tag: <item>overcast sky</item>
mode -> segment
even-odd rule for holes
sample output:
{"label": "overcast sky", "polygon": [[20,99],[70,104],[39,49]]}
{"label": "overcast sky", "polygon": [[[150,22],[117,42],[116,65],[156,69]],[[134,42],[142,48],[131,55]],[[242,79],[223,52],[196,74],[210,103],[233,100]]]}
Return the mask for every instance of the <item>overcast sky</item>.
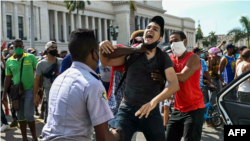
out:
{"label": "overcast sky", "polygon": [[189,17],[196,21],[195,25],[196,29],[198,26],[198,22],[200,19],[201,28],[205,37],[206,36],[210,33],[208,32],[215,31],[217,35],[218,34],[227,34],[227,32],[231,29],[235,27],[241,27],[239,20],[241,16],[249,16],[250,18],[250,1],[209,1],[199,0],[201,1],[185,0],[181,1],[177,0],[173,1],[167,0],[162,0],[163,2],[163,9],[167,10],[167,14],[169,14],[181,17]]}

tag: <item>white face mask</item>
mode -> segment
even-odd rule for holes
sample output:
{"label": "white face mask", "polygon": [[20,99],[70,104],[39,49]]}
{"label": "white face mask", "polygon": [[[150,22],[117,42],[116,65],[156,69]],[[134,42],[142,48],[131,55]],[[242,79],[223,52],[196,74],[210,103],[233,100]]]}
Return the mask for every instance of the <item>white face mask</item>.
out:
{"label": "white face mask", "polygon": [[182,55],[186,50],[186,46],[185,48],[184,43],[183,41],[178,41],[180,42],[174,42],[171,44],[171,48],[174,55],[178,57]]}
{"label": "white face mask", "polygon": [[14,50],[9,50],[9,54],[14,54],[15,53]]}
{"label": "white face mask", "polygon": [[217,56],[222,56],[222,53],[217,53]]}

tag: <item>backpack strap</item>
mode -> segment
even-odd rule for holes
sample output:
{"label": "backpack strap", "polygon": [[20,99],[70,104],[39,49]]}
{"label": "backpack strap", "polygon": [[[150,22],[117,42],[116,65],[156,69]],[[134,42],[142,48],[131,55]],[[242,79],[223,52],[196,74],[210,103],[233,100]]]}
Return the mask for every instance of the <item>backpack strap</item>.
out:
{"label": "backpack strap", "polygon": [[24,56],[21,63],[21,65],[20,78],[20,83],[21,81],[23,68],[24,57],[25,58]]}
{"label": "backpack strap", "polygon": [[132,56],[131,54],[129,58],[126,62],[125,73],[124,73],[122,78],[119,83],[117,89],[116,87],[115,91],[114,95],[116,96],[119,89],[123,83],[126,77],[129,66],[130,66],[144,55],[145,54],[132,54]]}

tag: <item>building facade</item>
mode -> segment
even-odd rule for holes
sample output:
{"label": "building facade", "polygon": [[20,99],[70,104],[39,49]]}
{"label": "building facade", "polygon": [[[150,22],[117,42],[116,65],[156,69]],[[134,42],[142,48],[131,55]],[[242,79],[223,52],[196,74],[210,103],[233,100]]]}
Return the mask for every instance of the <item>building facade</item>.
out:
{"label": "building facade", "polygon": [[[80,11],[77,17],[76,11],[69,14],[62,1],[34,1],[34,8],[33,12],[34,22],[35,47],[32,47],[39,51],[43,51],[46,43],[52,40],[56,41],[60,50],[68,50],[67,44],[69,39],[70,32],[77,28],[77,24],[81,28],[87,28],[95,30],[96,39],[99,42],[106,40],[112,40],[109,30],[109,25],[119,26],[119,32],[117,40],[117,43],[127,45],[129,44],[130,36],[134,30],[145,29],[151,18],[157,15],[164,17],[165,21],[164,31],[165,33],[161,45],[169,42],[169,35],[174,31],[181,30],[187,35],[188,41],[188,47],[191,48],[195,46],[195,21],[190,18],[185,18],[177,17],[172,15],[166,14],[166,10],[163,10],[162,5],[162,1],[149,1],[145,2],[141,1],[135,1],[136,6],[135,11],[130,10],[130,1],[91,1],[91,5],[86,5],[84,12]],[[9,42],[16,38],[20,38],[24,40],[25,48],[30,48],[30,1],[24,2],[20,1],[1,1],[1,31],[2,33],[1,40]],[[131,20],[135,20],[132,23]]]}

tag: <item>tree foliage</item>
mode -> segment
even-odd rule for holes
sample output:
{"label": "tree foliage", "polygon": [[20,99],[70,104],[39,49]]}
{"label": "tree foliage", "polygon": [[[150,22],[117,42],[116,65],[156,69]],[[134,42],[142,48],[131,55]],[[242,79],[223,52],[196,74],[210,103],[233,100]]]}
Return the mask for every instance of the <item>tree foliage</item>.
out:
{"label": "tree foliage", "polygon": [[208,39],[210,43],[211,46],[216,46],[217,45],[217,41],[218,37],[215,33],[216,32],[212,31],[209,33]]}
{"label": "tree foliage", "polygon": [[236,27],[238,28],[234,28],[227,32],[229,33],[226,35],[234,35],[233,39],[232,40],[236,43],[241,40],[247,38],[248,45],[248,49],[250,47],[249,43],[250,33],[250,21],[249,17],[245,16],[242,16],[240,20],[239,19],[240,24],[241,22],[242,28]]}

